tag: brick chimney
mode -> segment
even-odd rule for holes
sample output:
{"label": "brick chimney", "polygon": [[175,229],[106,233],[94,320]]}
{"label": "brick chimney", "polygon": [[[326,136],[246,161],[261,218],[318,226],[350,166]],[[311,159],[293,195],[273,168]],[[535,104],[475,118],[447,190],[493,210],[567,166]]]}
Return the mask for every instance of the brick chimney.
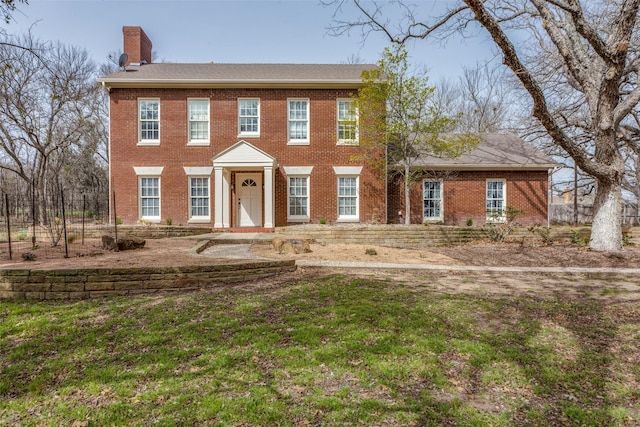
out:
{"label": "brick chimney", "polygon": [[131,63],[138,63],[142,62],[151,63],[152,49],[152,43],[140,26],[123,26],[124,53],[128,54],[127,66]]}

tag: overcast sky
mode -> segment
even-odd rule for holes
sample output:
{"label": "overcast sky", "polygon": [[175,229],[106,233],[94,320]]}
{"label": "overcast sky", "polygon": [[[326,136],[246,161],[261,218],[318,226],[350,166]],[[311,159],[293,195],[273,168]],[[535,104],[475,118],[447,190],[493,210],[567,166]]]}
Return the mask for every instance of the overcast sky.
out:
{"label": "overcast sky", "polygon": [[[22,33],[31,27],[33,34],[44,40],[59,41],[86,49],[97,63],[106,62],[109,53],[122,51],[122,26],[141,26],[152,42],[155,59],[170,62],[199,63],[209,62],[232,63],[344,63],[354,55],[369,63],[376,63],[387,42],[380,34],[372,35],[364,43],[359,33],[335,37],[327,34],[334,10],[323,6],[316,0],[238,0],[232,1],[210,0],[29,0],[29,5],[21,5],[12,23],[3,27],[11,34]],[[451,41],[445,46],[424,41],[417,41],[409,45],[412,65],[429,67],[431,80],[435,82],[442,77],[455,77],[461,74],[462,66],[473,67],[479,61],[492,57],[491,44],[482,35],[472,39]],[[413,0],[417,8],[426,14],[452,0]]]}

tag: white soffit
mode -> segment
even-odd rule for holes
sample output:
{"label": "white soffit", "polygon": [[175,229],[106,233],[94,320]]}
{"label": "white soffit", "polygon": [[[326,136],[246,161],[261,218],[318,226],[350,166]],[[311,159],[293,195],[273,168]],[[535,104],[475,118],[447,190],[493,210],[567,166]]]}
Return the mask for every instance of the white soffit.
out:
{"label": "white soffit", "polygon": [[195,175],[211,175],[213,170],[213,166],[199,167],[190,167],[184,166],[183,168],[186,174],[190,176]]}
{"label": "white soffit", "polygon": [[133,166],[136,175],[161,175],[164,167],[157,167],[151,166],[137,167]]}
{"label": "white soffit", "polygon": [[245,141],[241,140],[212,158],[214,166],[228,167],[241,166],[250,166],[273,167],[275,163],[275,159],[268,154]]}
{"label": "white soffit", "polygon": [[358,175],[360,174],[362,170],[362,166],[334,166],[333,168],[336,175]]}
{"label": "white soffit", "polygon": [[314,166],[283,166],[284,173],[287,175],[310,175],[312,171],[313,167]]}

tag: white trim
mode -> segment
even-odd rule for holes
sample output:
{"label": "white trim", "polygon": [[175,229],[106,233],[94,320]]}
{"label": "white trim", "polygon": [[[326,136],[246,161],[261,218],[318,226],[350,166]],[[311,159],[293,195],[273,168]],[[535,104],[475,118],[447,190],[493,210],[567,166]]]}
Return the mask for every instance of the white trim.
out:
{"label": "white trim", "polygon": [[134,166],[133,168],[137,176],[143,175],[154,176],[158,176],[162,174],[164,167],[162,166],[150,166],[136,167]]}
{"label": "white trim", "polygon": [[353,106],[354,100],[350,98],[338,98],[336,101],[336,130],[335,128],[336,133],[337,145],[346,146],[355,146],[359,145],[359,138],[358,129],[359,119],[359,115],[357,109],[355,112],[355,129],[354,131],[355,135],[355,139],[341,139],[339,129],[341,120],[340,119],[340,102],[350,102]]}
{"label": "white trim", "polygon": [[[444,191],[444,184],[442,179],[423,179],[422,184],[422,207],[423,223],[434,222],[439,221],[443,221],[444,217],[444,201],[443,197]],[[440,210],[439,208],[440,215],[437,217],[426,217],[424,214],[424,188],[426,182],[438,182],[440,185],[439,192]]]}
{"label": "white trim", "polygon": [[[188,223],[209,223],[211,219],[211,182],[210,173],[205,175],[191,175],[187,176],[188,184]],[[209,216],[192,216],[192,197],[191,193],[192,187],[192,178],[203,178],[207,180],[207,192],[208,208]],[[204,169],[202,168],[191,168],[194,169]]]}
{"label": "white trim", "polygon": [[[159,175],[149,176],[140,175],[137,177],[138,183],[138,198],[137,196],[138,204],[138,208],[139,218],[154,223],[160,223],[161,219],[161,208],[162,204],[161,195],[161,179]],[[158,179],[158,216],[143,216],[142,211],[142,196],[141,191],[142,183],[142,179]]]}
{"label": "white trim", "polygon": [[191,176],[197,175],[202,176],[209,176],[212,174],[213,170],[213,166],[195,167],[190,167],[184,166],[183,168],[185,172],[186,175]]}
{"label": "white trim", "polygon": [[[211,114],[210,116],[211,103],[209,98],[199,98],[196,97],[192,98],[187,98],[187,146],[210,146],[211,128]],[[191,121],[191,101],[203,101],[207,102],[207,139],[191,139],[191,131],[190,127]]]}
{"label": "white trim", "polygon": [[333,168],[336,175],[360,175],[361,172],[363,167],[361,166],[334,166]]}
{"label": "white trim", "polygon": [[[287,135],[288,145],[310,145],[310,102],[309,98],[287,98]],[[292,139],[290,133],[290,126],[291,120],[290,113],[291,113],[290,102],[302,101],[306,103],[306,122],[307,126],[306,133],[306,138],[297,139]]]}
{"label": "white trim", "polygon": [[[310,178],[309,174],[287,174],[287,222],[310,222],[310,207],[311,203],[310,190]],[[306,179],[306,215],[291,215],[290,196],[290,181],[292,178],[301,179]],[[295,196],[298,197],[302,196]]]}
{"label": "white trim", "polygon": [[[160,98],[152,97],[142,97],[137,99],[137,117],[138,137],[138,141],[137,145],[142,146],[160,146],[161,130],[161,103]],[[158,139],[142,139],[142,129],[141,125],[142,121],[140,113],[141,113],[140,107],[142,101],[157,101],[158,107]]]}
{"label": "white trim", "polygon": [[[507,184],[506,179],[502,178],[487,178],[485,181],[485,189],[484,187],[485,195],[485,202],[486,222],[491,223],[497,223],[506,221],[507,197]],[[490,216],[488,210],[486,209],[487,195],[487,186],[489,182],[503,182],[502,195],[502,216],[498,217]]]}
{"label": "white trim", "polygon": [[293,175],[310,175],[313,169],[313,166],[283,166],[282,168],[286,176]]}
{"label": "white trim", "polygon": [[[354,174],[348,174],[344,175],[338,175],[336,181],[336,196],[337,218],[337,222],[359,222],[359,201],[360,197],[359,192],[359,176]],[[341,196],[340,197],[339,190],[339,186],[340,178],[355,178],[356,182],[356,194],[355,198],[356,202],[356,206],[355,207],[356,211],[355,215],[344,215],[340,216],[339,210],[340,210],[339,200]]]}
{"label": "white trim", "polygon": [[[237,99],[237,121],[238,137],[242,137],[255,138],[260,136],[261,124],[261,105],[260,98],[254,97],[241,97]],[[257,115],[258,121],[257,126],[258,130],[255,132],[241,132],[240,115],[240,109],[242,101],[253,101],[253,100],[257,101]]]}

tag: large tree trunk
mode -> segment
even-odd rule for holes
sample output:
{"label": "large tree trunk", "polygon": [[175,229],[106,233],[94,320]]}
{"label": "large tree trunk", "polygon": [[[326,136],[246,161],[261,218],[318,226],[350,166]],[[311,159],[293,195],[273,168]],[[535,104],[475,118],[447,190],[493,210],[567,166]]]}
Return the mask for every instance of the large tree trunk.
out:
{"label": "large tree trunk", "polygon": [[621,225],[622,203],[621,183],[609,180],[597,180],[596,196],[594,202],[594,213],[592,225],[591,240],[590,245],[591,249],[602,251],[618,251],[622,249],[622,232]]}

